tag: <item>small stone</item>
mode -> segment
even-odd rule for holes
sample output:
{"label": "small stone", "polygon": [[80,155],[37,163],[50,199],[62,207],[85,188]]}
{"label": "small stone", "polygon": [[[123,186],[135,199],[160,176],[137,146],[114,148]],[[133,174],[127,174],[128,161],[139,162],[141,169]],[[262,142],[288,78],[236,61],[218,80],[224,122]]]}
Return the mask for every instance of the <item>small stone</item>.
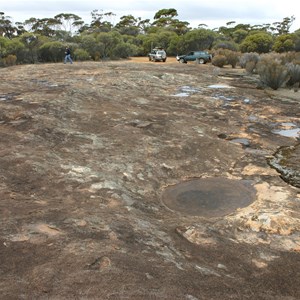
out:
{"label": "small stone", "polygon": [[149,280],[155,278],[153,276],[148,273],[146,273],[147,280],[148,278]]}
{"label": "small stone", "polygon": [[256,267],[260,269],[265,268],[268,266],[265,262],[259,261],[255,259],[253,259],[252,262]]}
{"label": "small stone", "polygon": [[164,163],[161,165],[161,167],[166,169],[171,170],[175,167],[173,166],[168,165]]}
{"label": "small stone", "polygon": [[226,266],[222,264],[218,264],[217,267],[220,269],[227,270],[227,267]]}

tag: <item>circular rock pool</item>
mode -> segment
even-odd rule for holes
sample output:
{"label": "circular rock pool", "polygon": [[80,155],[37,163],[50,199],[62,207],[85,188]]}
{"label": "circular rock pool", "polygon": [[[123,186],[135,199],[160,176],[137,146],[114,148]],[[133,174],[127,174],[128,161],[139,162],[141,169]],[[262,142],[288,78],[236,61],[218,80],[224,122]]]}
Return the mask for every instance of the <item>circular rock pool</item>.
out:
{"label": "circular rock pool", "polygon": [[170,186],[165,189],[162,195],[162,203],[168,208],[173,211],[179,212],[186,215],[208,217],[219,217],[224,216],[233,212],[237,209],[250,205],[255,199],[255,190],[251,185],[249,181],[238,180],[234,180],[223,178],[202,178],[183,182],[176,185]]}

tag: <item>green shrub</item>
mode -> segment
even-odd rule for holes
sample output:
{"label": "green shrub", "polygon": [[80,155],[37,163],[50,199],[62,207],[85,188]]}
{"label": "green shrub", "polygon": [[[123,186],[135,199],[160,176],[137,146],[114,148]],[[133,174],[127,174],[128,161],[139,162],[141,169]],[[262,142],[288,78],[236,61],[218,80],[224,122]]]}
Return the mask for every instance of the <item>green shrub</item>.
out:
{"label": "green shrub", "polygon": [[[22,62],[24,50],[25,50],[25,46],[19,41],[17,39],[13,39],[8,42],[6,46],[6,55],[4,56],[9,57],[7,56],[12,55],[16,57],[17,57],[17,61],[18,63]],[[15,61],[14,65],[16,63]]]}
{"label": "green shrub", "polygon": [[133,56],[137,53],[138,49],[138,47],[132,44],[126,43],[120,43],[113,49],[112,56],[114,58],[127,58],[131,56]]}
{"label": "green shrub", "polygon": [[105,46],[101,43],[97,42],[95,37],[90,35],[84,35],[83,33],[83,35],[79,37],[79,44],[80,48],[85,50],[93,60],[98,61],[99,61],[101,57],[101,53],[105,51],[104,50]]}
{"label": "green shrub", "polygon": [[231,41],[218,41],[213,48],[217,50],[218,49],[226,49],[234,51],[237,51],[238,49],[238,45]]}
{"label": "green shrub", "polygon": [[270,50],[273,42],[273,38],[272,35],[266,32],[257,32],[247,36],[240,45],[240,50],[245,53],[245,52],[249,52],[268,53]]}
{"label": "green shrub", "polygon": [[39,55],[42,61],[45,62],[58,62],[63,60],[65,53],[64,55],[65,49],[65,45],[61,42],[55,41],[53,42],[47,42],[43,44],[43,45],[39,47]]}
{"label": "green shrub", "polygon": [[283,34],[278,36],[277,36],[273,45],[272,48],[273,51],[281,53],[284,52],[291,51],[295,49],[295,36],[292,34]]}
{"label": "green shrub", "polygon": [[214,56],[212,60],[212,65],[222,68],[225,64],[226,66],[227,60],[225,55],[218,54]]}
{"label": "green shrub", "polygon": [[287,67],[281,64],[281,61],[277,59],[274,59],[273,55],[265,55],[257,64],[257,73],[259,74],[261,82],[265,85],[275,90],[276,90],[281,87],[289,80],[290,76]]}
{"label": "green shrub", "polygon": [[86,61],[91,59],[91,58],[89,54],[86,50],[79,48],[74,51],[74,57],[76,61]]}

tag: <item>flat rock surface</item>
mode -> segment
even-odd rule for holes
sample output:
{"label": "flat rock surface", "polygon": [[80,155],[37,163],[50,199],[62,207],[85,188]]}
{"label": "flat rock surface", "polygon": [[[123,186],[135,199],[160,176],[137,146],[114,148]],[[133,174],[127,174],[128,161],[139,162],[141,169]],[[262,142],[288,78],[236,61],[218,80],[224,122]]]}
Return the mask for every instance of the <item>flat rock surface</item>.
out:
{"label": "flat rock surface", "polygon": [[[264,299],[296,300],[300,298],[300,189],[280,178],[280,173],[267,163],[280,147],[298,147],[299,135],[293,131],[293,136],[279,135],[277,129],[287,123],[294,130],[300,126],[299,92],[262,90],[257,88],[256,77],[247,75],[243,70],[230,68],[218,69],[211,65],[179,64],[169,58],[167,63],[151,63],[144,58],[126,61],[76,63],[72,65],[54,64],[16,66],[0,70],[0,290],[2,299]],[[244,198],[248,188],[254,193],[253,201],[230,209],[218,192],[219,200],[227,214],[198,215],[188,207],[177,210],[167,206],[162,199],[165,190],[189,180],[213,178],[215,183],[230,180],[247,182],[247,188],[234,191],[235,203]],[[194,195],[193,205],[197,205],[197,194],[204,198],[200,201],[212,209],[220,209],[208,204],[203,191],[197,189],[180,197],[180,205],[189,205],[189,195]],[[210,184],[209,196],[214,196],[214,184]],[[299,159],[292,167],[297,170]]]}

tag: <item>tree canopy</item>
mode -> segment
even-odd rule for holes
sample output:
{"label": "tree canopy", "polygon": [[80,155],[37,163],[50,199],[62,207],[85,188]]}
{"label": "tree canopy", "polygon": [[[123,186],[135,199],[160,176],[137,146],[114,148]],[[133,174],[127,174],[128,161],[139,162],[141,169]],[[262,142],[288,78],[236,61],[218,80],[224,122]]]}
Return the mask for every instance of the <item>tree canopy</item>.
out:
{"label": "tree canopy", "polygon": [[66,43],[72,48],[73,52],[82,58],[96,60],[107,57],[114,58],[135,55],[146,55],[154,46],[164,47],[170,55],[196,50],[209,50],[223,48],[235,51],[265,53],[272,50],[277,52],[294,51],[300,51],[300,29],[291,34],[290,29],[295,19],[294,16],[284,18],[282,21],[271,24],[260,24],[254,25],[237,23],[233,20],[218,28],[210,29],[203,23],[196,28],[191,28],[189,22],[178,19],[178,11],[174,8],[165,8],[159,10],[154,14],[153,21],[130,15],[123,15],[117,23],[113,24],[112,19],[116,15],[112,12],[105,12],[96,9],[91,12],[91,22],[87,25],[80,16],[70,13],[60,13],[51,18],[30,18],[22,22],[13,23],[11,17],[6,16],[4,12],[0,12],[0,60],[9,55],[15,55],[18,63],[45,61],[57,61],[57,56],[62,55],[62,49]]}

